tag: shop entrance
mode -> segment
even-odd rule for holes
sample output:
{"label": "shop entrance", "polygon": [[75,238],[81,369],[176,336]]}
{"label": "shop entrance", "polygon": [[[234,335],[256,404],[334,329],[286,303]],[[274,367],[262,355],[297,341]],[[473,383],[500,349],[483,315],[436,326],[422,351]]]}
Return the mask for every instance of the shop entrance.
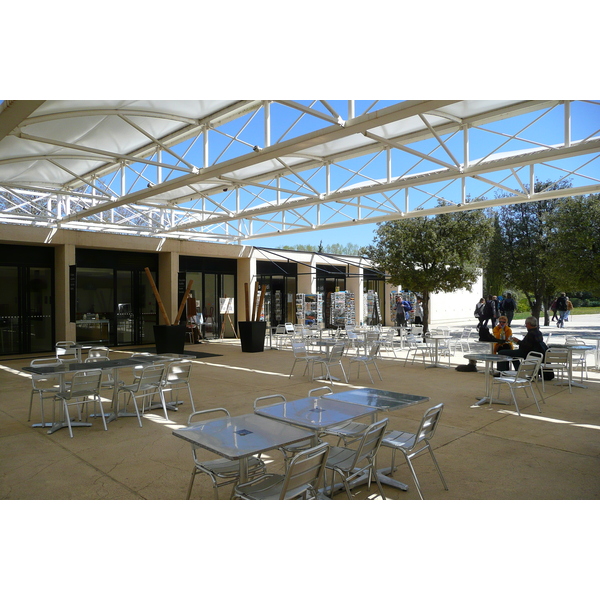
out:
{"label": "shop entrance", "polygon": [[0,329],[0,354],[22,354],[53,351],[53,315],[52,270],[48,267],[24,266],[0,266]]}

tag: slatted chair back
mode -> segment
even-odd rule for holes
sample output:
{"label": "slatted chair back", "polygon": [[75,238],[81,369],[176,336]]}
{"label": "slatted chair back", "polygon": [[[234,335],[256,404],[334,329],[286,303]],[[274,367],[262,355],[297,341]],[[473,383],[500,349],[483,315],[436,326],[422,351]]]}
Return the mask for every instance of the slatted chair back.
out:
{"label": "slatted chair back", "polygon": [[305,494],[310,494],[313,498],[317,497],[320,482],[323,476],[330,447],[328,443],[323,443],[298,453],[290,460],[282,487],[279,499],[283,500],[289,498],[293,498]]}

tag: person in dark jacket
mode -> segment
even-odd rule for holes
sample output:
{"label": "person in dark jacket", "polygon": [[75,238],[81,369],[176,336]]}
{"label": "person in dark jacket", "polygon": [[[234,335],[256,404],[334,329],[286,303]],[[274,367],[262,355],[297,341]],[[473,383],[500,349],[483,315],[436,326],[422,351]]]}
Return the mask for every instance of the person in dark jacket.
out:
{"label": "person in dark jacket", "polygon": [[487,328],[490,319],[492,323],[492,327],[494,327],[496,322],[497,316],[497,309],[496,304],[492,295],[489,295],[484,308],[483,313],[484,321],[480,328]]}
{"label": "person in dark jacket", "polygon": [[560,328],[564,327],[565,316],[568,310],[566,293],[565,295],[564,291],[557,299],[556,303],[556,307],[558,311],[559,315],[558,321],[556,326]]}
{"label": "person in dark jacket", "polygon": [[507,293],[505,298],[503,302],[503,308],[504,314],[507,318],[509,328],[510,327],[517,307],[516,302],[513,297],[511,293]]}
{"label": "person in dark jacket", "polygon": [[[528,332],[521,341],[513,337],[511,341],[517,343],[520,348],[511,350],[499,350],[498,354],[508,356],[525,358],[529,352],[533,351],[545,354],[547,347],[543,339],[543,335],[538,326],[537,318],[530,316],[524,321]],[[499,362],[497,367],[499,371],[508,371],[510,367],[510,362]],[[518,370],[521,361],[512,361],[515,369]]]}

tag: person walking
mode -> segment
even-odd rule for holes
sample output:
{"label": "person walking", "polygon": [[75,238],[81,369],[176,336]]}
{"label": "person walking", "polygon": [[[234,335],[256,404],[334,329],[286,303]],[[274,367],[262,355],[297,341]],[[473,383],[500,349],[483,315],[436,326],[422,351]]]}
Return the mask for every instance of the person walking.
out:
{"label": "person walking", "polygon": [[496,305],[492,295],[488,295],[488,299],[485,304],[483,316],[484,316],[484,322],[482,323],[482,327],[487,328],[490,320],[492,321],[492,327],[494,327],[496,322],[497,314],[496,309]]}
{"label": "person walking", "polygon": [[557,298],[555,297],[552,302],[550,306],[550,310],[552,311],[553,315],[551,320],[553,321],[557,320]]}
{"label": "person walking", "polygon": [[401,328],[406,327],[406,317],[404,305],[402,296],[397,296],[396,301],[395,307],[396,315],[396,325],[398,328],[398,334],[401,335]]}
{"label": "person walking", "polygon": [[568,309],[566,294],[563,292],[558,298],[556,302],[556,306],[558,311],[559,317],[557,323],[558,328],[564,328],[564,321],[566,313]]}
{"label": "person walking", "polygon": [[484,314],[486,303],[484,298],[481,298],[475,307],[474,316],[478,319],[477,330],[481,328],[485,318]]}
{"label": "person walking", "polygon": [[422,302],[422,298],[417,297],[417,301],[414,307],[414,325],[423,325],[423,315],[424,317]]}
{"label": "person walking", "polygon": [[517,306],[516,302],[511,293],[507,293],[503,303],[504,314],[507,318],[507,323],[510,328],[511,324],[514,317],[514,313],[516,312]]}
{"label": "person walking", "polygon": [[565,314],[565,321],[569,321],[569,319],[571,312],[573,309],[573,305],[568,296],[566,296],[567,308],[567,310]]}

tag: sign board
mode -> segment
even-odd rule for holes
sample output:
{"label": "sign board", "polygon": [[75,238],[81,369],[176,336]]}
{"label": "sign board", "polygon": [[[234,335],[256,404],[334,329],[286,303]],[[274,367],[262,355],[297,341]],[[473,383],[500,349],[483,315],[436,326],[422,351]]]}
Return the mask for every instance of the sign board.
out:
{"label": "sign board", "polygon": [[234,314],[234,298],[219,298],[220,308],[220,314]]}

